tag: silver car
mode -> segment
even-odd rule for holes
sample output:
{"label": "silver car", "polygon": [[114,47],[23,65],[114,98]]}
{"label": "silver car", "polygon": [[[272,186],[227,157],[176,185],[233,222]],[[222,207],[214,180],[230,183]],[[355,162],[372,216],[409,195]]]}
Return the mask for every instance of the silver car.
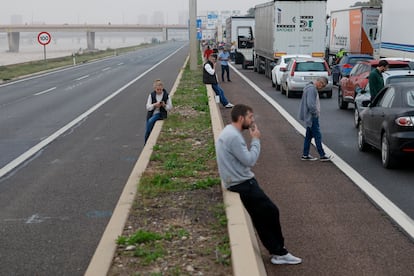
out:
{"label": "silver car", "polygon": [[276,88],[276,90],[280,90],[281,79],[283,74],[287,69],[287,65],[290,60],[294,58],[300,58],[304,57],[311,58],[311,56],[309,55],[305,55],[293,54],[291,55],[284,55],[279,58],[275,66],[272,70],[271,75],[272,82],[272,86]]}
{"label": "silver car", "polygon": [[328,78],[328,85],[322,90],[318,92],[321,94],[325,94],[327,98],[332,98],[332,78],[330,69],[327,63],[324,59],[320,58],[314,58],[296,58],[291,60],[288,64],[286,72],[283,73],[281,83],[281,92],[289,98],[296,94],[301,95],[306,84],[313,81],[322,76]]}

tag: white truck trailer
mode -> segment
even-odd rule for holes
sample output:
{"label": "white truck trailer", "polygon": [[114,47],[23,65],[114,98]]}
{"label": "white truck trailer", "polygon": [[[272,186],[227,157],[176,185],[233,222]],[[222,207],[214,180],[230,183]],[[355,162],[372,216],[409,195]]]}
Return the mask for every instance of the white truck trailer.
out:
{"label": "white truck trailer", "polygon": [[396,1],[387,0],[383,0],[381,21],[380,26],[380,45],[378,51],[379,57],[414,59],[414,31],[412,28],[412,23],[413,17],[412,13],[414,9],[414,0],[400,0]]}
{"label": "white truck trailer", "polygon": [[353,8],[331,11],[330,20],[331,20],[329,42],[329,55],[333,56],[343,48],[347,53],[364,54],[374,55],[374,51],[380,46],[375,43],[377,37],[378,23],[378,19],[380,15],[381,9],[380,7],[353,7]]}
{"label": "white truck trailer", "polygon": [[326,36],[327,0],[314,1],[316,0],[306,1],[273,1],[261,4],[255,6],[255,35],[254,58],[254,70],[260,73],[264,73],[267,77],[271,78],[271,71],[275,63],[282,55],[291,54],[308,54],[317,57],[324,57],[326,45],[325,40]]}
{"label": "white truck trailer", "polygon": [[235,42],[236,49],[235,64],[242,64],[242,68],[245,69],[249,66],[253,65],[254,28],[255,24],[255,18],[253,17],[232,16],[226,19],[226,45],[230,48],[231,44]]}

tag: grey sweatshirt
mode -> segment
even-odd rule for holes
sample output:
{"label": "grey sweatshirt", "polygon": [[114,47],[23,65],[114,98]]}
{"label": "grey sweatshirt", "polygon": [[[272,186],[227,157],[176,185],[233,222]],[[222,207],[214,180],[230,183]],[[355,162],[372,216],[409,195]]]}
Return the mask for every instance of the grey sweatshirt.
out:
{"label": "grey sweatshirt", "polygon": [[256,138],[253,138],[250,145],[250,149],[247,147],[246,142],[240,131],[235,127],[230,124],[223,129],[216,142],[216,153],[219,172],[223,184],[226,189],[231,186],[239,184],[254,177],[254,173],[250,170],[256,163],[260,153],[260,140]]}
{"label": "grey sweatshirt", "polygon": [[312,118],[315,117],[319,117],[320,113],[320,108],[319,95],[318,91],[313,83],[310,83],[305,86],[300,104],[299,113],[299,119],[305,122],[306,127],[311,127],[312,125]]}

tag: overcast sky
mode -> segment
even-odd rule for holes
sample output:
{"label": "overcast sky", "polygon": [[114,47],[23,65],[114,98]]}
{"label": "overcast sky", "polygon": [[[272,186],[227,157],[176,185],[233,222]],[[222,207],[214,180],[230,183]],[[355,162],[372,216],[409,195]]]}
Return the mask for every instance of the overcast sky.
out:
{"label": "overcast sky", "polygon": [[[61,24],[66,23],[73,24],[94,23],[133,24],[138,23],[139,15],[146,14],[150,20],[155,11],[161,11],[164,15],[164,22],[170,24],[178,24],[178,14],[189,10],[189,0],[81,0],[3,0],[6,2],[1,5],[0,12],[0,24],[11,24],[11,15],[22,15],[23,23],[44,22],[48,24]],[[197,11],[218,10],[240,10],[242,16],[246,13],[248,9],[258,4],[269,2],[266,0],[197,0]],[[328,11],[346,8],[356,2],[356,0],[328,0]]]}

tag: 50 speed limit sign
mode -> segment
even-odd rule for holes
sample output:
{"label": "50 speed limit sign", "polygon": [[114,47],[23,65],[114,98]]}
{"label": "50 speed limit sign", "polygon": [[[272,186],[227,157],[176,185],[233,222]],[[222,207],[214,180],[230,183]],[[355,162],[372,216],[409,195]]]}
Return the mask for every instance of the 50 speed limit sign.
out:
{"label": "50 speed limit sign", "polygon": [[50,43],[51,41],[51,35],[47,32],[40,32],[38,35],[38,41],[40,44],[45,46],[46,45]]}

